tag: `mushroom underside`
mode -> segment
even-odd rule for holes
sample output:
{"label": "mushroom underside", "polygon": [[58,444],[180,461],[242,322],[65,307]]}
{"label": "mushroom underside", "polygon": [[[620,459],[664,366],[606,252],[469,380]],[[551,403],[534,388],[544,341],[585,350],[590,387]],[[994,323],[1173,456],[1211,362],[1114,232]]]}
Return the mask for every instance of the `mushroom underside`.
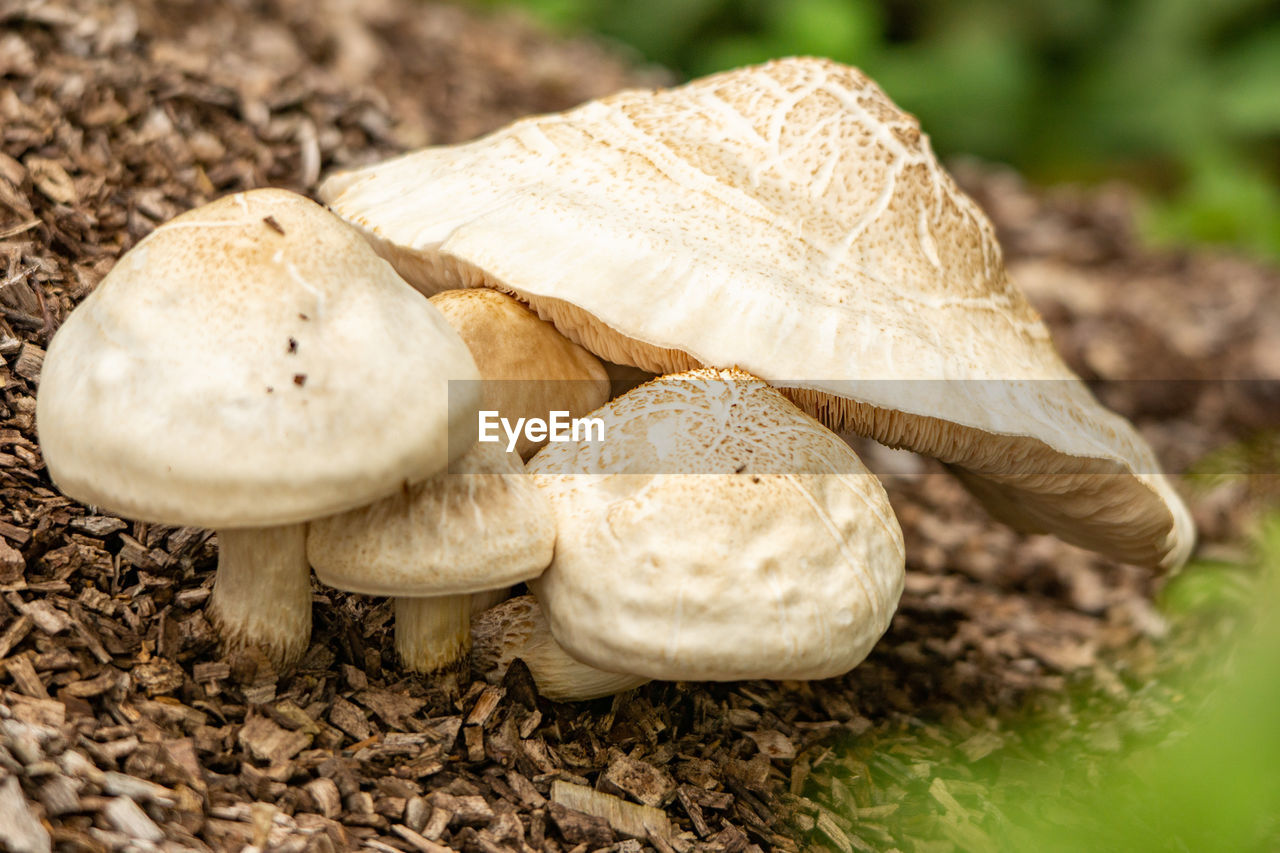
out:
{"label": "mushroom underside", "polygon": [[[1171,569],[1186,561],[1193,538],[1190,520],[1175,512],[1181,505],[1165,486],[1154,481],[1162,475],[1140,476],[1116,459],[1067,455],[1031,436],[998,434],[934,417],[906,413],[809,388],[781,387],[781,391],[806,412],[837,433],[865,436],[893,448],[905,449],[941,460],[994,518],[1024,533],[1051,533],[1065,541],[1132,564]],[[476,266],[446,254],[404,249],[364,228],[373,246],[414,286],[425,293],[455,287],[488,287],[508,293],[523,301],[568,338],[606,360],[664,374],[681,372],[703,366],[697,358],[682,350],[650,344],[622,334],[587,311],[564,300],[527,294],[498,281]]]}

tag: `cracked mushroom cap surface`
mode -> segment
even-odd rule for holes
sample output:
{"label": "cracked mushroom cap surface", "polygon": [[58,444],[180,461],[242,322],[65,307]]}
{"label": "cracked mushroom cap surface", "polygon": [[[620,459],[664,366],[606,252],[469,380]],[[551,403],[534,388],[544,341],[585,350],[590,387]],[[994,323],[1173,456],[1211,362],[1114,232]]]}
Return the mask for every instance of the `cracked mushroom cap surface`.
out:
{"label": "cracked mushroom cap surface", "polygon": [[[547,418],[550,411],[566,411],[569,417],[579,417],[604,404],[609,398],[610,378],[603,364],[591,353],[574,343],[511,296],[489,289],[449,290],[432,296],[430,302],[441,312],[470,348],[482,379],[482,409],[493,410],[514,423],[517,418]],[[545,441],[535,442],[522,432],[515,445],[522,458],[528,459]]]}
{"label": "cracked mushroom cap surface", "polygon": [[479,443],[452,464],[450,469],[388,498],[348,512],[313,521],[308,528],[307,555],[318,578],[328,585],[362,594],[413,597],[464,594],[510,586],[537,577],[551,561],[556,538],[555,522],[549,503],[526,472],[518,456],[507,453],[499,443]]}
{"label": "cracked mushroom cap surface", "polygon": [[126,516],[169,524],[229,528],[289,524],[364,504],[446,467],[452,435],[473,427],[477,400],[449,399],[446,378],[477,379],[476,367],[465,345],[439,313],[373,252],[357,232],[315,202],[284,190],[264,189],[229,196],[171,219],[127,252],[56,333],[47,353],[37,403],[38,434],[51,477],[68,495]]}
{"label": "cracked mushroom cap surface", "polygon": [[941,168],[919,126],[859,70],[821,59],[792,58],[706,77],[675,89],[626,91],[559,114],[526,118],[473,143],[427,149],[327,180],[320,193],[422,290],[483,286],[514,292],[569,337],[607,360],[665,373],[701,365],[741,367],[781,388],[826,425],[939,458],[953,467],[993,514],[1025,531],[1044,532],[1130,562],[1173,569],[1186,560],[1195,539],[1190,516],[1148,446],[1127,421],[1102,407],[1056,354],[1043,322],[1008,277],[990,221]]}
{"label": "cracked mushroom cap surface", "polygon": [[604,441],[548,445],[528,466],[554,508],[558,530],[555,556],[545,575],[531,583],[557,641],[571,656],[598,669],[669,680],[727,680],[757,678],[826,678],[844,673],[861,661],[888,626],[904,585],[903,537],[883,488],[846,444],[760,380],[736,370],[704,369],[654,380],[616,399],[592,414],[604,420]]}

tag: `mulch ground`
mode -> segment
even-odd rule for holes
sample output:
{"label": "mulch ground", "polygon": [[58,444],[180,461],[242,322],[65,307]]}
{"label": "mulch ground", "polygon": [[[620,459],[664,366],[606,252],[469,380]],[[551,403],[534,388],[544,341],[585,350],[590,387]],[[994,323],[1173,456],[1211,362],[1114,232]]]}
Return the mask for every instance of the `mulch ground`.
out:
{"label": "mulch ground", "polygon": [[[281,677],[263,660],[221,658],[204,612],[217,556],[210,532],[118,520],[60,496],[45,475],[32,422],[41,360],[52,331],[125,250],[171,215],[230,192],[267,184],[313,192],[320,174],[424,144],[466,139],[527,113],[558,109],[627,85],[664,79],[593,43],[550,40],[514,18],[479,18],[456,8],[393,0],[208,4],[0,0],[0,766],[0,845],[13,850],[70,849],[475,850],[935,850],[991,848],[989,784],[1010,784],[1036,762],[1014,721],[1030,712],[1076,713],[1082,701],[1142,706],[1159,717],[1175,699],[1148,688],[1175,639],[1152,601],[1157,579],[1044,537],[1020,537],[990,521],[933,462],[867,447],[869,465],[884,476],[908,540],[908,587],[891,629],[868,661],[844,678],[812,683],[652,684],[617,699],[563,706],[540,699],[520,665],[496,685],[479,677],[446,690],[401,671],[392,652],[390,603],[315,587],[315,642],[297,672]],[[1150,252],[1133,237],[1133,200],[1123,187],[1038,194],[1010,173],[961,162],[957,173],[999,224],[1012,271],[1050,322],[1064,356],[1109,404],[1135,420],[1171,470],[1182,472],[1212,450],[1280,423],[1278,385],[1247,380],[1280,375],[1280,274],[1221,253]],[[1254,476],[1210,478],[1190,494],[1205,554],[1239,558],[1253,509],[1275,482],[1275,467]],[[1112,752],[1130,735],[1115,725],[1066,734],[1082,749]]]}

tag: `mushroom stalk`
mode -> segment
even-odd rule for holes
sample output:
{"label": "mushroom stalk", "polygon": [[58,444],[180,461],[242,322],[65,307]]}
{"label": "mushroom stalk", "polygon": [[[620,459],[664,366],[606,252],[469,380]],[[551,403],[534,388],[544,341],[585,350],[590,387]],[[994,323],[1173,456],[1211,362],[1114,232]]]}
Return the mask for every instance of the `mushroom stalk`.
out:
{"label": "mushroom stalk", "polygon": [[306,524],[292,524],[272,527],[227,529],[219,530],[219,562],[209,609],[210,618],[228,650],[256,645],[277,668],[288,668],[300,659],[309,645],[311,629],[311,601],[310,570],[306,555]]}
{"label": "mushroom stalk", "polygon": [[644,676],[609,672],[597,669],[572,658],[559,646],[530,651],[525,659],[540,694],[553,701],[562,702],[584,701],[613,695],[642,686],[652,680]]}
{"label": "mushroom stalk", "polygon": [[425,597],[395,597],[395,641],[397,650],[406,667],[415,672],[432,673],[445,669],[463,659],[471,649],[471,594],[456,594]]}
{"label": "mushroom stalk", "polygon": [[647,677],[601,670],[574,659],[554,639],[543,611],[532,596],[524,595],[507,600],[477,616],[474,622],[474,666],[491,683],[501,682],[513,660],[520,658],[527,665],[540,695],[557,702],[581,701],[608,696],[638,687],[650,681]]}
{"label": "mushroom stalk", "polygon": [[511,593],[511,586],[471,593],[471,613],[473,617],[501,603],[509,598]]}

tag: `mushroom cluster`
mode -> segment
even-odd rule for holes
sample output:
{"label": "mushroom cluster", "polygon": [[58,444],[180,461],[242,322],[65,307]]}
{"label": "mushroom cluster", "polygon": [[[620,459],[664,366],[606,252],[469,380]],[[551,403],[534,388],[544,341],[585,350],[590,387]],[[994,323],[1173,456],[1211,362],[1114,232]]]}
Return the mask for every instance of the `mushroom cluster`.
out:
{"label": "mushroom cluster", "polygon": [[[407,668],[430,673],[475,662],[493,679],[520,657],[548,697],[566,700],[606,695],[654,679],[826,678],[856,666],[886,629],[902,591],[906,553],[886,492],[841,436],[858,435],[941,459],[998,519],[1135,563],[1172,571],[1187,559],[1195,537],[1186,509],[1133,426],[1101,406],[1054,352],[1046,327],[1007,276],[990,222],[939,165],[917,123],[857,69],[803,57],[714,75],[674,89],[623,92],[561,114],[528,118],[472,143],[435,147],[329,178],[319,192],[332,211],[279,189],[244,192],[175,218],[133,248],[55,334],[45,364],[36,417],[52,478],[68,495],[139,520],[217,528],[221,557],[210,609],[226,646],[255,646],[281,667],[295,662],[309,643],[310,575],[342,590],[394,597],[396,646]],[[497,444],[481,432],[485,415],[522,424],[586,415],[600,426],[597,439],[551,441],[529,429]],[[621,364],[660,376],[616,396],[609,381]]]}

